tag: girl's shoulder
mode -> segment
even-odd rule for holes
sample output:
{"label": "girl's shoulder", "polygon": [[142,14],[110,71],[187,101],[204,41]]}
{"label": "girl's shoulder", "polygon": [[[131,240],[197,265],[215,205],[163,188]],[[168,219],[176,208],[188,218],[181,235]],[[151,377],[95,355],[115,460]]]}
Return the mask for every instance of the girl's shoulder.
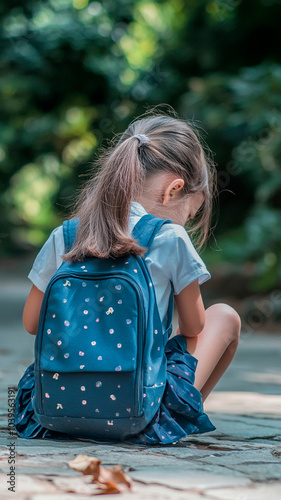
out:
{"label": "girl's shoulder", "polygon": [[191,253],[195,257],[200,257],[186,229],[182,225],[174,223],[167,223],[162,225],[160,229],[157,233],[154,239],[153,243],[155,247],[165,245],[166,249],[170,248],[175,251],[176,249],[181,250],[186,249],[186,251]]}
{"label": "girl's shoulder", "polygon": [[43,292],[45,291],[47,284],[53,275],[60,266],[63,261],[62,256],[65,252],[65,246],[63,232],[63,226],[61,225],[54,229],[40,250],[35,259],[32,268],[27,276],[37,288]]}
{"label": "girl's shoulder", "polygon": [[179,294],[181,290],[198,278],[199,285],[211,278],[211,275],[202,259],[195,248],[189,235],[185,228],[179,224],[167,223],[162,226],[155,237],[149,252],[147,255],[148,259],[152,261],[154,266],[158,268],[173,284],[175,294]]}
{"label": "girl's shoulder", "polygon": [[61,226],[56,227],[50,234],[48,238],[43,246],[39,252],[43,252],[50,253],[51,250],[56,256],[62,255],[65,251],[65,245],[63,229],[63,225],[59,225]]}

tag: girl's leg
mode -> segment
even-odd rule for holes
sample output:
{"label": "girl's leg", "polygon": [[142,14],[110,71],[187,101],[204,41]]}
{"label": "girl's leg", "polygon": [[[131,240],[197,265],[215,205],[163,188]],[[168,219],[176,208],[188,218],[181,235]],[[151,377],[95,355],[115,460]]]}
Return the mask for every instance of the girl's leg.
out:
{"label": "girl's leg", "polygon": [[194,386],[201,392],[203,401],[204,401],[224,373],[233,358],[237,348],[239,340],[241,325],[241,321],[237,312],[231,307],[225,304],[216,304],[206,309],[206,320],[204,329],[198,336],[186,338],[187,342],[187,351],[195,357],[198,361],[195,376]]}

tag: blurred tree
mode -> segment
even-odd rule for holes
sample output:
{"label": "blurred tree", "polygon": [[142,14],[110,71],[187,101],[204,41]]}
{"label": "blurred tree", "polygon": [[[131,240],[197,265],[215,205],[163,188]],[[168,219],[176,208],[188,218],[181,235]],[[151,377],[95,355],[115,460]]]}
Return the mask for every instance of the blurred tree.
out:
{"label": "blurred tree", "polygon": [[[21,248],[29,244],[38,245],[42,244],[50,230],[61,221],[67,201],[73,201],[78,175],[84,176],[90,161],[98,146],[115,132],[121,131],[137,111],[138,102],[145,98],[146,83],[137,84],[140,73],[154,79],[154,57],[159,49],[161,37],[172,36],[177,10],[167,2],[160,7],[150,2],[119,1],[91,2],[84,0],[46,0],[41,2],[15,0],[0,7],[0,94],[2,103],[0,165],[0,177],[2,225],[1,234],[2,250]],[[145,21],[140,13],[141,9],[156,20],[157,29]]]}
{"label": "blurred tree", "polygon": [[[66,180],[72,177],[72,170],[89,158],[98,142],[98,138],[92,130],[109,111],[110,96],[109,84],[120,58],[119,68],[126,65],[125,57],[111,53],[115,43],[112,38],[112,23],[110,13],[96,1],[85,10],[86,2],[71,2],[66,0],[38,2],[13,0],[12,4],[1,6],[1,69],[0,88],[2,105],[1,132],[1,201],[3,232],[7,236],[6,245],[26,242],[41,244],[49,230],[60,221],[55,204],[58,199],[69,195],[69,186],[64,187]],[[116,24],[121,20],[116,8],[113,18]],[[129,9],[126,16],[130,19]],[[126,26],[127,20],[121,26]]]}
{"label": "blurred tree", "polygon": [[[79,177],[83,181],[88,174],[90,162],[100,146],[115,133],[122,132],[132,118],[142,113],[147,105],[169,102],[183,117],[200,121],[207,133],[207,142],[216,155],[221,202],[221,212],[216,233],[223,252],[213,252],[206,257],[213,261],[228,258],[235,262],[254,263],[255,279],[251,285],[258,290],[276,286],[281,277],[280,245],[281,175],[279,162],[280,150],[280,93],[281,67],[279,53],[281,33],[279,27],[280,0],[170,0],[149,1],[141,0],[106,0],[102,2],[83,0],[13,0],[0,5],[0,96],[2,105],[0,155],[0,205],[2,217],[1,240],[2,251],[42,244],[52,228],[59,224],[67,212],[67,207],[74,199]],[[232,195],[229,191],[235,192],[235,209]]]}

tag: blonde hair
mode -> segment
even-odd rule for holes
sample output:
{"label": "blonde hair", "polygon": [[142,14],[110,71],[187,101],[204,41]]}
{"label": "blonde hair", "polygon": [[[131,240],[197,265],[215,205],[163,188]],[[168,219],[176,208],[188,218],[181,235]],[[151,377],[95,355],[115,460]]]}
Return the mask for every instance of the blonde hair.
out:
{"label": "blonde hair", "polygon": [[[103,150],[94,164],[96,173],[86,184],[80,193],[71,217],[80,219],[79,227],[73,248],[62,257],[73,262],[91,256],[106,258],[110,257],[115,258],[128,254],[143,255],[147,251],[136,240],[128,235],[128,224],[131,204],[131,200],[135,200],[142,194],[144,183],[148,176],[165,172],[172,173],[184,180],[184,185],[182,189],[182,199],[199,192],[204,193],[204,202],[193,224],[188,229],[190,233],[197,236],[197,245],[199,250],[207,238],[210,226],[212,207],[212,199],[215,187],[215,169],[207,149],[206,153],[190,122],[177,117],[173,110],[173,116],[154,109],[145,113],[151,115],[133,120],[117,142],[113,140],[111,146]],[[150,142],[140,147],[135,134],[144,134],[149,137]]]}

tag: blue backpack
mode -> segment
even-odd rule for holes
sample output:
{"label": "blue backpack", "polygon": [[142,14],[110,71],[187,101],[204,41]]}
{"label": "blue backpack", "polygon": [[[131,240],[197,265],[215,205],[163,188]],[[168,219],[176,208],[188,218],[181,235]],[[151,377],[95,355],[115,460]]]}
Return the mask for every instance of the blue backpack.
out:
{"label": "blue backpack", "polygon": [[[75,263],[63,262],[48,284],[43,298],[35,344],[35,387],[34,410],[41,425],[52,430],[70,434],[79,438],[90,438],[100,440],[123,440],[131,438],[144,429],[152,419],[159,408],[166,382],[166,364],[165,345],[172,330],[173,305],[173,286],[166,316],[168,328],[162,333],[162,324],[157,306],[154,287],[143,257],[130,254],[122,257],[104,259],[93,257]],[[143,246],[149,249],[157,232],[163,224],[173,222],[168,219],[161,219],[146,213],[133,228],[133,236]],[[66,250],[72,248],[79,220],[75,219],[63,223]]]}

